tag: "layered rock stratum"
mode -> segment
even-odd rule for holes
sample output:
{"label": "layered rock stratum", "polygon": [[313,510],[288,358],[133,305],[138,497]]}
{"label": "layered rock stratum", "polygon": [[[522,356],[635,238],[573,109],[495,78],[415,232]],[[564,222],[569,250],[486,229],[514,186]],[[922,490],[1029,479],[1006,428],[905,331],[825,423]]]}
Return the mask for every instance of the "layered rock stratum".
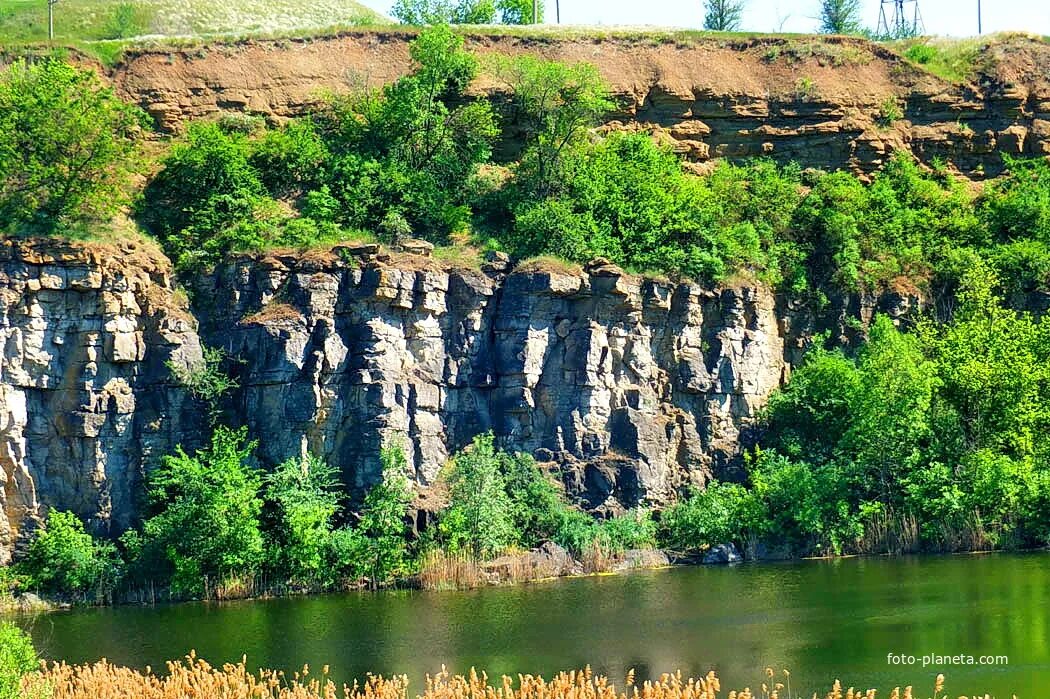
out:
{"label": "layered rock stratum", "polygon": [[[701,164],[715,158],[765,156],[810,167],[847,168],[864,174],[878,168],[895,150],[906,150],[928,164],[939,158],[973,179],[1001,172],[1002,155],[1050,154],[1050,42],[1021,36],[998,38],[974,52],[972,78],[960,84],[941,79],[879,44],[847,37],[776,37],[726,38],[652,31],[620,33],[597,30],[592,32],[520,36],[467,34],[467,47],[479,55],[532,53],[560,61],[593,63],[614,91],[620,111],[610,116],[610,128],[648,128],[674,145],[689,161]],[[379,86],[411,70],[408,46],[415,35],[408,30],[347,32],[327,37],[245,41],[207,46],[130,49],[110,77],[120,93],[152,114],[162,130],[177,132],[190,120],[222,113],[249,113],[280,121],[316,108],[326,94]],[[504,93],[508,87],[486,71],[471,88],[479,93]],[[513,152],[513,129],[506,147]]]}

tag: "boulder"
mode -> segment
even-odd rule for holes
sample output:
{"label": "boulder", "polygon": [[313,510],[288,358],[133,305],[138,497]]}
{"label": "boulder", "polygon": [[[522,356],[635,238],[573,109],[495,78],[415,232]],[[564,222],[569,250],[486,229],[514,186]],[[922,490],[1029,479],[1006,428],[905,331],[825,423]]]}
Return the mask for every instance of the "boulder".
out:
{"label": "boulder", "polygon": [[705,564],[727,564],[742,562],[742,557],[734,544],[729,543],[715,545],[711,548],[703,555],[702,562]]}
{"label": "boulder", "polygon": [[417,255],[430,257],[434,249],[434,244],[424,240],[410,238],[401,241],[400,246],[403,251],[407,253]]}

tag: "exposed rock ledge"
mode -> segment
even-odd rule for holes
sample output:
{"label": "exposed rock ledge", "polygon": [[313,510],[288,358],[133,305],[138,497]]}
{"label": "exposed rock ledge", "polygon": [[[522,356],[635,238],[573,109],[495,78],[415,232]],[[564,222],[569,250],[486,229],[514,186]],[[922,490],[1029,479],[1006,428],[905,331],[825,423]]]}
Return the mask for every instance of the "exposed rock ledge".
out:
{"label": "exposed rock ledge", "polygon": [[[716,289],[630,275],[601,262],[585,270],[541,265],[511,271],[503,259],[469,270],[408,254],[392,260],[371,246],[343,247],[320,253],[240,256],[195,283],[193,315],[172,281],[168,260],[137,243],[114,245],[9,240],[0,242],[0,468],[0,562],[7,559],[49,506],[74,510],[104,533],[118,533],[136,520],[143,474],[180,442],[191,448],[201,437],[200,408],[172,379],[166,362],[189,363],[200,357],[201,342],[226,349],[240,385],[229,407],[260,441],[259,460],[266,466],[310,449],[340,468],[351,492],[358,494],[379,477],[378,447],[387,440],[403,442],[424,510],[437,504],[431,486],[448,456],[481,432],[492,429],[503,447],[535,454],[565,483],[568,494],[592,510],[615,511],[634,504],[665,502],[682,489],[733,469],[743,433],[819,325],[811,313],[752,283]],[[852,297],[821,313],[833,330],[846,332],[848,316],[870,317],[878,299]],[[882,299],[887,310],[903,314],[916,300],[897,294]]]}

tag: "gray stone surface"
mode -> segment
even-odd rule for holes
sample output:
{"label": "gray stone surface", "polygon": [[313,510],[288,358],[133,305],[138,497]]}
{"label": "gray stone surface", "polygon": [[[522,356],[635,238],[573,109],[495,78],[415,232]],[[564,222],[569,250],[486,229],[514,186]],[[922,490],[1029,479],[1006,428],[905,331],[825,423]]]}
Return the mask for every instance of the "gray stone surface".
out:
{"label": "gray stone surface", "polygon": [[100,533],[116,533],[130,525],[136,514],[144,471],[181,441],[191,444],[198,425],[196,407],[173,382],[165,362],[190,363],[200,359],[201,349],[188,308],[173,295],[169,263],[162,256],[134,245],[72,244],[0,240],[0,530],[0,563],[5,563],[51,507],[75,511]]}
{"label": "gray stone surface", "polygon": [[725,544],[719,544],[714,546],[704,553],[702,560],[703,564],[725,564],[741,562],[743,559],[734,543],[727,543]]}
{"label": "gray stone surface", "polygon": [[172,378],[166,362],[189,366],[200,360],[201,342],[224,349],[239,385],[227,406],[260,442],[257,458],[264,468],[309,450],[338,467],[353,497],[380,479],[379,447],[393,441],[405,446],[410,476],[419,491],[417,525],[442,504],[441,490],[431,488],[448,458],[482,432],[492,430],[503,448],[535,454],[578,503],[595,512],[616,513],[637,505],[660,505],[714,477],[737,477],[741,443],[770,392],[786,377],[814,332],[830,329],[835,340],[849,343],[880,306],[903,314],[918,303],[904,296],[833,298],[818,320],[806,305],[778,298],[757,283],[715,289],[629,275],[606,260],[595,260],[585,271],[560,265],[513,271],[507,258],[495,255],[479,269],[463,269],[421,256],[392,256],[373,245],[341,245],[330,251],[240,256],[193,281],[193,313],[173,286],[168,260],[140,244],[113,245],[0,240],[0,562],[6,561],[50,507],[74,510],[99,532],[114,534],[136,522],[144,474],[178,443],[191,449],[200,441],[202,409]]}

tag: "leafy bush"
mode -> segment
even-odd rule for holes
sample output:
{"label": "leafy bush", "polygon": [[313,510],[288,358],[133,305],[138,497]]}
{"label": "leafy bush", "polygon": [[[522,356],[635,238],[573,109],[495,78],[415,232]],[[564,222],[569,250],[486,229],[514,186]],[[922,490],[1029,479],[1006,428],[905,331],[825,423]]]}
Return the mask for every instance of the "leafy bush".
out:
{"label": "leafy bush", "polygon": [[681,552],[694,551],[725,543],[742,543],[755,523],[756,516],[754,511],[756,503],[754,496],[740,484],[712,482],[705,489],[695,493],[685,500],[671,506],[662,513],[660,521],[660,540],[668,547]]}
{"label": "leafy bush", "polygon": [[247,138],[243,134],[226,132],[216,123],[195,123],[190,126],[184,143],[177,144],[163,161],[163,167],[147,187],[138,206],[139,219],[147,229],[159,239],[169,256],[180,266],[213,261],[230,250],[250,248],[256,245],[256,241],[246,237],[244,228],[235,229],[234,224],[253,219],[262,206],[265,190],[258,172],[249,163],[250,150]]}
{"label": "leafy bush", "polygon": [[165,457],[161,466],[149,479],[149,496],[158,512],[144,522],[141,534],[133,532],[124,539],[139,575],[145,577],[159,574],[170,580],[173,590],[181,594],[202,595],[209,587],[235,579],[251,578],[263,563],[265,551],[260,522],[262,503],[260,496],[261,475],[247,463],[256,443],[246,441],[246,430],[234,430],[221,426],[215,429],[210,445],[190,456],[179,447],[174,456]]}
{"label": "leafy bush", "polygon": [[10,622],[2,621],[0,625],[0,699],[34,699],[23,695],[21,685],[23,676],[39,669],[39,660],[29,635]]}
{"label": "leafy bush", "polygon": [[4,232],[52,233],[110,217],[126,202],[130,175],[137,167],[137,135],[146,122],[144,113],[120,101],[92,70],[79,70],[57,57],[34,63],[18,60],[0,71],[0,222]]}
{"label": "leafy bush", "polygon": [[656,546],[656,525],[650,510],[638,508],[619,516],[603,520],[598,525],[594,541],[607,553],[620,553],[632,549],[650,548]]}
{"label": "leafy bush", "polygon": [[18,564],[18,573],[24,576],[28,587],[42,592],[67,595],[80,599],[103,601],[109,597],[123,575],[123,564],[113,544],[97,540],[86,531],[83,523],[74,513],[54,510],[49,513],[45,527],[32,539],[25,556]]}
{"label": "leafy bush", "polygon": [[268,131],[253,148],[249,159],[268,191],[277,195],[286,195],[297,190],[306,190],[317,186],[322,181],[323,169],[330,156],[326,145],[309,119],[293,120],[281,128]]}
{"label": "leafy bush", "polygon": [[270,528],[273,534],[271,565],[275,571],[293,581],[308,584],[323,584],[329,582],[328,556],[335,516],[339,513],[341,494],[336,470],[313,455],[286,460],[264,477],[264,497],[272,511],[274,521]]}

